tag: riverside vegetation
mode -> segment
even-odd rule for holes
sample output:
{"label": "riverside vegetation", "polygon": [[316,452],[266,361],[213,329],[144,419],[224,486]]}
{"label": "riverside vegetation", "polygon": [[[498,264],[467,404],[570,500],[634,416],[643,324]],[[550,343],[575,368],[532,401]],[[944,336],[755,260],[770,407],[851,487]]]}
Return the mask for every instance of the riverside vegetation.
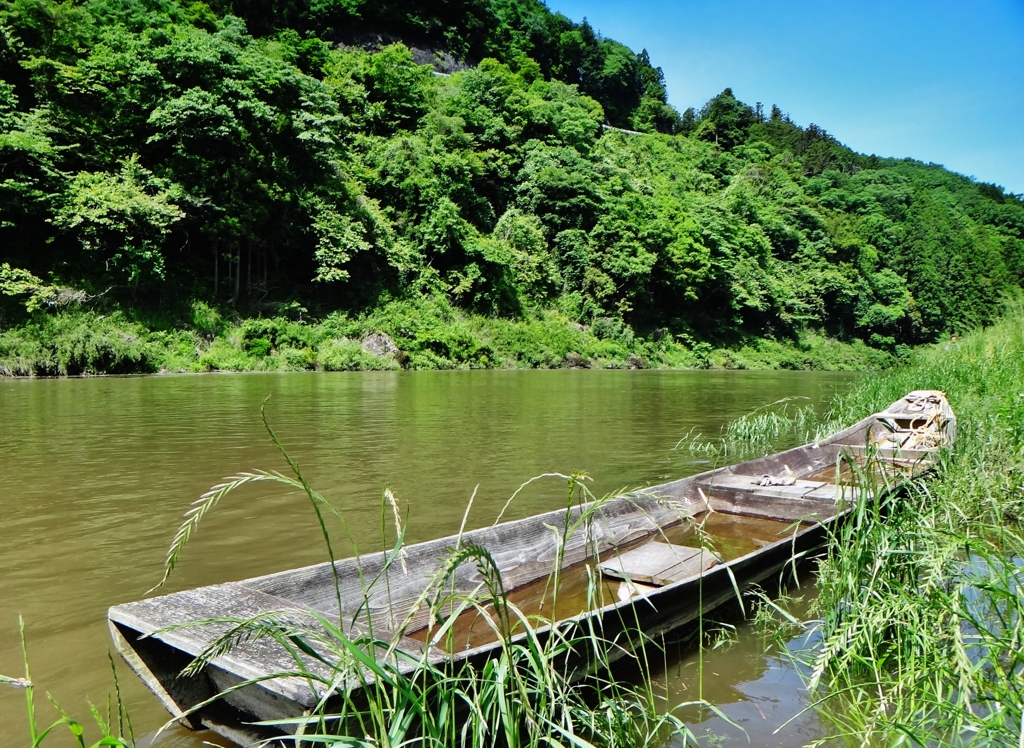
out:
{"label": "riverside vegetation", "polygon": [[809,657],[811,686],[817,686],[821,710],[839,735],[858,745],[1021,745],[1024,741],[1024,456],[1024,304],[1019,297],[1009,305],[1007,316],[990,328],[920,353],[911,366],[865,381],[837,403],[833,415],[839,423],[866,410],[876,410],[913,388],[934,387],[944,389],[958,417],[958,443],[932,476],[880,505],[858,505],[853,519],[832,542],[832,551],[817,573],[820,645]]}
{"label": "riverside vegetation", "polygon": [[[822,744],[881,745],[1015,745],[1022,737],[1024,602],[1021,587],[1024,550],[1024,372],[1024,301],[1010,301],[1005,317],[990,327],[914,353],[910,364],[866,380],[836,402],[821,429],[832,431],[918,387],[943,388],[958,414],[959,432],[954,452],[939,462],[934,472],[898,495],[855,506],[851,519],[833,538],[817,573],[819,619],[808,623],[819,635],[800,655],[815,707],[833,728]],[[442,744],[480,745],[501,742],[634,746],[660,744],[674,735],[684,742],[693,738],[677,718],[657,712],[657,692],[643,678],[639,687],[619,683],[606,674],[591,684],[592,690],[570,688],[552,664],[574,640],[556,635],[543,644],[530,636],[520,644],[509,643],[484,671],[471,674],[427,671],[439,681],[396,675],[387,662],[375,663],[365,653],[392,643],[349,639],[329,629],[324,645],[337,650],[339,668],[366,666],[384,686],[369,704],[345,703],[341,715],[318,715],[305,726],[310,732],[329,731],[342,715],[380,746],[425,733]],[[808,410],[787,408],[771,418],[762,410],[727,429],[728,438],[751,450],[766,449],[757,430],[802,433],[813,425]],[[311,635],[293,628],[294,622],[271,618],[233,622],[236,628],[221,644],[229,647],[234,637],[269,636],[291,644],[294,636]],[[329,504],[304,481],[298,467],[289,462],[293,474],[255,473],[250,478],[283,483],[306,497],[322,523],[338,520]],[[167,558],[169,572],[197,523],[238,485],[231,481],[204,495],[178,534]],[[400,551],[404,530],[392,503],[382,504],[381,533],[386,545]],[[465,547],[451,557],[448,571],[463,562],[491,566],[479,550]],[[581,634],[598,658],[605,643],[595,631]],[[499,609],[516,620],[514,605],[480,609],[482,620],[491,620]],[[453,721],[459,707],[480,703],[466,721]],[[569,502],[584,488],[575,477],[569,482]],[[445,709],[426,709],[427,700],[437,697]],[[479,600],[459,599],[457,606],[480,606]],[[443,692],[431,690],[437,681],[451,687]],[[534,623],[524,618],[518,623],[527,632]],[[641,656],[658,656],[654,645]],[[435,589],[444,589],[443,574]]]}
{"label": "riverside vegetation", "polygon": [[909,364],[863,380],[847,394],[837,398],[821,423],[811,409],[780,402],[730,423],[719,440],[709,441],[690,434],[679,446],[715,456],[769,451],[780,436],[809,441],[818,433],[832,433],[867,413],[878,411],[913,389],[943,389],[959,419],[956,444],[929,475],[878,501],[862,500],[852,508],[851,519],[830,535],[828,554],[820,561],[814,578],[819,592],[813,609],[819,618],[802,623],[785,609],[785,599],[759,608],[754,620],[775,616],[788,638],[803,628],[812,644],[795,648],[794,664],[806,677],[811,703],[828,727],[827,736],[809,745],[1024,746],[1024,453],[1024,296],[1008,298],[1005,316],[994,325],[949,342],[916,350]]}
{"label": "riverside vegetation", "polygon": [[[281,2],[142,0],[3,0],[0,17],[0,373],[46,375],[216,369],[364,369],[396,367],[706,366],[817,368],[881,366],[906,356],[908,348],[993,320],[998,295],[1024,278],[1024,203],[1020,197],[924,163],[856,154],[816,125],[796,126],[778,106],[746,105],[727,89],[698,110],[669,107],[661,72],[648,58],[532,0],[466,0],[409,4],[337,0]],[[375,332],[389,335],[402,355],[380,355],[360,342]]]}

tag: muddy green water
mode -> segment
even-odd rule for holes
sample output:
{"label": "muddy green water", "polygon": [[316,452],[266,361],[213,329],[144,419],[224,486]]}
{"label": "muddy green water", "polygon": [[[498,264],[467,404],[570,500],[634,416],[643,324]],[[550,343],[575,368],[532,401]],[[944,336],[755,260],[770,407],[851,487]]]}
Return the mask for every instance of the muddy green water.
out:
{"label": "muddy green water", "polygon": [[[88,719],[87,701],[102,705],[111,691],[105,611],[110,605],[139,598],[159,579],[164,553],[188,504],[223,476],[254,468],[286,469],[260,424],[259,405],[270,394],[269,418],[314,485],[341,509],[362,551],[379,548],[381,491],[388,484],[409,513],[408,539],[413,542],[456,532],[471,493],[477,491],[469,525],[488,524],[520,483],[543,472],[586,471],[596,494],[682,477],[708,468],[688,452],[672,449],[689,431],[716,434],[725,422],[782,397],[803,396],[818,404],[854,381],[847,373],[553,371],[549,372],[426,372],[204,376],[0,381],[0,674],[21,675],[16,617],[25,616],[33,680],[80,719]],[[167,591],[253,576],[326,559],[310,509],[302,498],[264,485],[231,496],[209,516],[185,553]],[[801,708],[797,678],[747,639],[704,666],[703,695],[767,735]],[[122,691],[138,736],[161,726],[166,714],[126,668],[121,668]],[[552,480],[531,485],[505,513],[511,519],[559,507],[565,499],[565,484]],[[0,746],[27,745],[22,693],[0,688]],[[662,678],[674,701],[689,701],[698,685],[689,655],[670,662]],[[770,740],[772,745],[800,745],[816,729],[812,719],[804,719]],[[199,748],[203,738],[174,728],[154,743],[161,748]],[[725,728],[694,714],[695,729],[723,734]],[[747,744],[747,737],[732,728],[726,741]],[[43,717],[56,716],[39,693]],[[44,745],[70,745],[61,737]]]}

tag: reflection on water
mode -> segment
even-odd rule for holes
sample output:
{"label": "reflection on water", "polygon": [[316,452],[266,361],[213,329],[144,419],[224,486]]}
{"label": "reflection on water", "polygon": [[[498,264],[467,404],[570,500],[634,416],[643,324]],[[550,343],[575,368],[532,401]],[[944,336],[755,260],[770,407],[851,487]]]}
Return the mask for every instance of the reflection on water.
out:
{"label": "reflection on water", "polygon": [[[850,384],[851,375],[783,372],[409,372],[261,375],[225,375],[0,382],[0,673],[18,675],[22,666],[16,633],[17,614],[25,615],[34,679],[76,715],[87,716],[86,700],[103,705],[111,688],[104,610],[110,605],[139,598],[159,577],[164,552],[188,504],[223,476],[248,469],[285,467],[260,425],[259,405],[270,394],[269,418],[313,484],[340,508],[361,551],[380,548],[380,494],[389,484],[408,513],[409,542],[456,532],[469,496],[478,490],[468,527],[492,522],[504,501],[525,480],[543,472],[586,470],[596,494],[682,477],[709,468],[691,454],[671,449],[687,431],[715,434],[726,421],[783,397],[802,395],[818,402]],[[167,591],[258,575],[324,560],[311,509],[300,498],[264,484],[230,497],[209,516],[186,551]],[[161,725],[166,715],[136,679],[123,671],[122,688],[137,731],[143,734]],[[551,481],[530,485],[505,515],[511,519],[563,506],[566,487]],[[0,690],[0,746],[26,742],[21,694]],[[177,729],[158,741],[159,748],[195,748],[201,741]],[[351,552],[354,541],[338,538],[341,552]]]}
{"label": "reflection on water", "polygon": [[[735,635],[698,653],[692,639],[666,647],[666,662],[656,668],[655,682],[667,699],[667,705],[679,708],[676,714],[688,724],[703,746],[801,746],[823,736],[825,732],[814,710],[803,712],[809,701],[794,655],[814,645],[814,634],[796,633],[777,645],[766,635],[759,634],[752,623],[744,620],[737,614],[727,622],[736,626]],[[786,606],[797,617],[805,618],[815,594],[813,586],[806,585],[801,589],[788,591],[797,598]],[[685,705],[702,699],[716,706],[721,715],[707,708]]]}

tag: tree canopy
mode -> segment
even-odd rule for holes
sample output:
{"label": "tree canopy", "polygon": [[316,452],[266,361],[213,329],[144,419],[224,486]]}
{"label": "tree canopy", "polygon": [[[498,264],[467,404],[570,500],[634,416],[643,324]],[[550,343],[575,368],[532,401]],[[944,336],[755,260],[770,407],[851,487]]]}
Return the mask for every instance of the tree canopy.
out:
{"label": "tree canopy", "polygon": [[[890,350],[992,320],[1001,293],[1024,279],[1024,200],[930,164],[855,154],[817,125],[797,126],[774,105],[768,115],[725,90],[701,108],[679,113],[667,104],[662,71],[634,51],[531,0],[446,0],[413,4],[356,0],[229,0],[207,3],[169,0],[5,0],[0,6],[0,257],[7,280],[0,288],[0,320],[12,325],[40,312],[39,295],[7,289],[74,288],[114,306],[172,310],[180,300],[200,299],[256,317],[297,301],[315,313],[366,310],[386,299],[432,297],[483,315],[524,319],[551,308],[583,323],[610,317],[641,331],[665,330],[691,341],[793,336],[810,329]],[[449,75],[421,63],[424,53],[467,63]]]}

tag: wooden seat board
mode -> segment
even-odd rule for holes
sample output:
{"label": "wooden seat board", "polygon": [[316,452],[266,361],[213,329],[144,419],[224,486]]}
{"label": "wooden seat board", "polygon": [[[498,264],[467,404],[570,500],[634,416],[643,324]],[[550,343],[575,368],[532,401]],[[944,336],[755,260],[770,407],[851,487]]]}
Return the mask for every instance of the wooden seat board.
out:
{"label": "wooden seat board", "polygon": [[707,551],[703,549],[671,544],[659,541],[652,541],[641,546],[601,562],[598,567],[602,573],[608,576],[625,579],[635,582],[663,586],[695,575],[717,563],[717,559]]}
{"label": "wooden seat board", "polygon": [[810,499],[835,501],[837,498],[837,494],[841,494],[845,493],[842,489],[847,487],[838,487],[834,484],[828,484],[803,494],[803,498]]}
{"label": "wooden seat board", "polygon": [[832,499],[835,494],[835,486],[827,482],[798,479],[791,485],[780,485],[764,486],[757,484],[762,476],[733,474],[721,474],[716,476],[709,482],[700,485],[704,491],[712,491],[716,488],[747,492],[765,497],[798,499],[802,498],[823,499]]}
{"label": "wooden seat board", "polygon": [[725,473],[714,476],[709,485],[752,491],[760,491],[767,488],[776,489],[788,489],[790,493],[802,493],[828,485],[823,481],[815,481],[800,479],[795,479],[792,485],[784,485],[762,486],[757,483],[763,477],[758,475],[747,475],[731,473]]}

